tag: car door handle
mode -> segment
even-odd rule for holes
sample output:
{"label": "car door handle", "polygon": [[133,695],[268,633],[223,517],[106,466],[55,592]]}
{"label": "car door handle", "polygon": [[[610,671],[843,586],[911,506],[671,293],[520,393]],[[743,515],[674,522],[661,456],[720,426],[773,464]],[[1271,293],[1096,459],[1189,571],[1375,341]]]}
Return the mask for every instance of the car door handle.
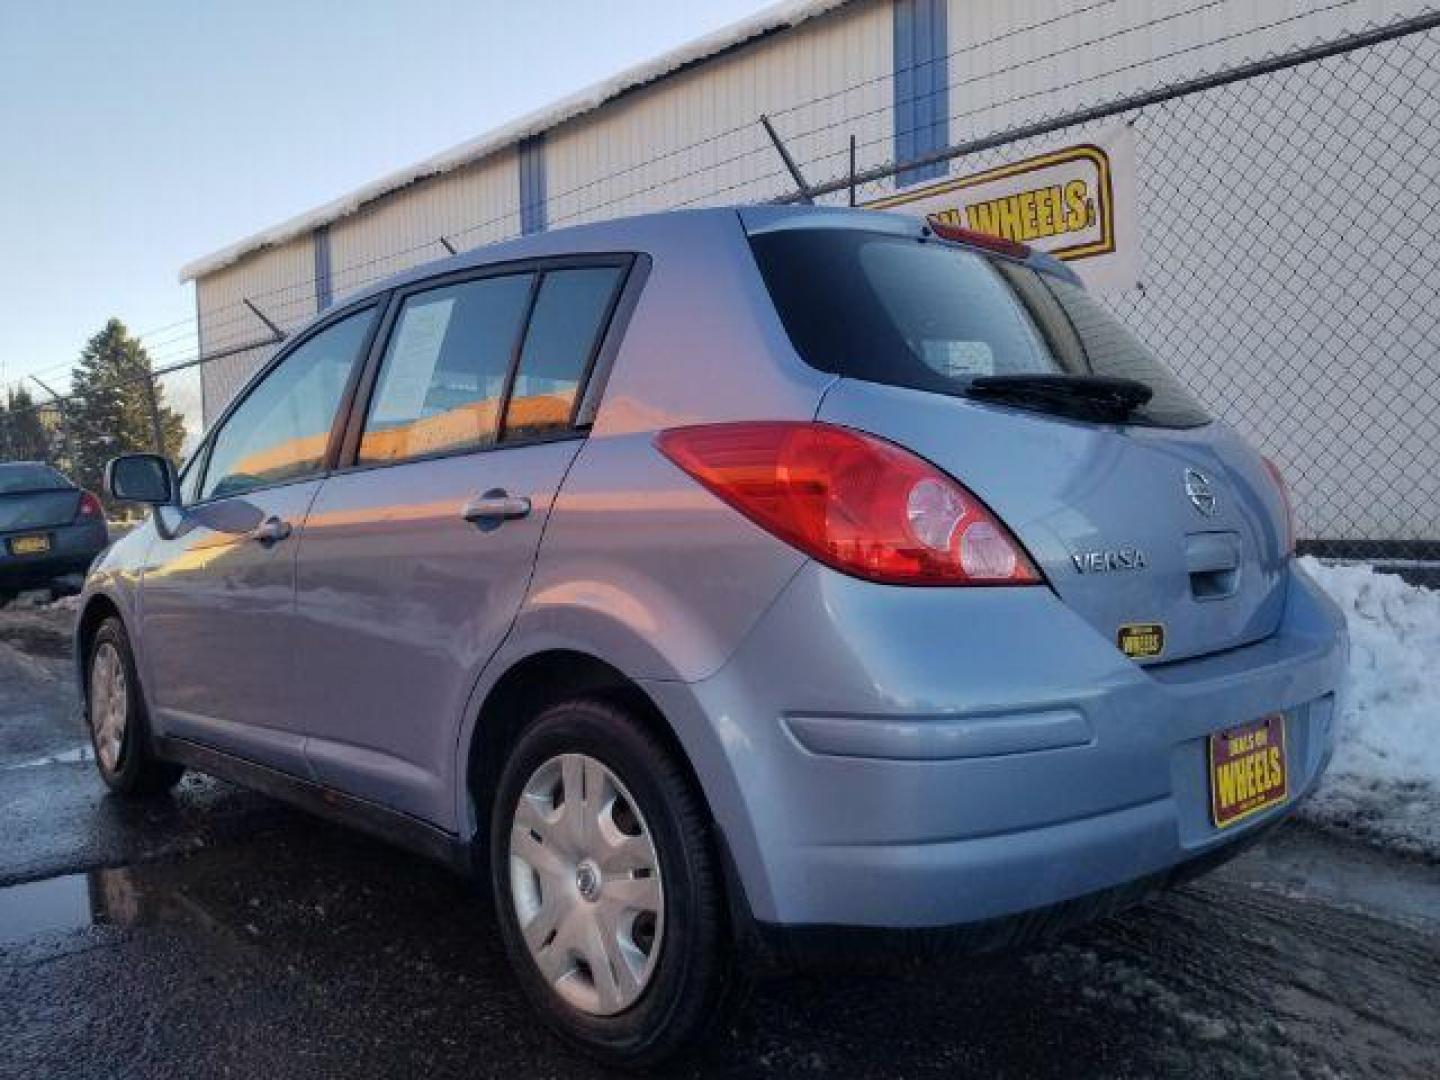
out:
{"label": "car door handle", "polygon": [[292,525],[277,516],[270,516],[248,534],[249,538],[265,545],[274,544],[287,538],[292,533]]}
{"label": "car door handle", "polygon": [[532,505],[528,497],[510,495],[502,489],[493,489],[468,501],[461,510],[462,517],[468,521],[483,524],[497,525],[503,521],[522,518],[530,513]]}

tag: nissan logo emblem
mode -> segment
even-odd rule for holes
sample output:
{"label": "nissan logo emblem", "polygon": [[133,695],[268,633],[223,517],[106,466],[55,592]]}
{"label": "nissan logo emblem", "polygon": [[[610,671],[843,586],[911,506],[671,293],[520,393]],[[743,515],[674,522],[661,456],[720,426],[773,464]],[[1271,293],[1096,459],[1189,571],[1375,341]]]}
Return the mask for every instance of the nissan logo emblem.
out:
{"label": "nissan logo emblem", "polygon": [[1207,477],[1196,470],[1187,468],[1184,472],[1184,488],[1190,502],[1199,513],[1207,517],[1215,515],[1217,507],[1217,498]]}

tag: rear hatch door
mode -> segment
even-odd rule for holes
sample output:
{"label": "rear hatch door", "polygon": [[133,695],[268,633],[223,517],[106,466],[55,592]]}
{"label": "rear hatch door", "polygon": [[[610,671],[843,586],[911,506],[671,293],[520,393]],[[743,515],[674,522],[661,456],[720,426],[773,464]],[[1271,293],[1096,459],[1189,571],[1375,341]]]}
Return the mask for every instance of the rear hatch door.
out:
{"label": "rear hatch door", "polygon": [[836,384],[823,401],[819,419],[871,432],[909,448],[959,479],[1013,530],[1061,599],[1119,648],[1122,628],[1160,625],[1158,653],[1136,656],[1140,663],[1180,659],[1250,643],[1274,632],[1283,609],[1284,508],[1259,459],[1221,423],[1183,430],[1095,425],[918,391],[846,379]]}
{"label": "rear hatch door", "polygon": [[[1125,650],[1144,663],[1178,659],[1245,644],[1272,634],[1281,616],[1288,522],[1282,494],[1259,457],[1203,407],[1067,268],[1045,255],[997,251],[986,238],[960,239],[887,214],[772,214],[748,214],[752,251],[790,342],[805,363],[841,376],[823,399],[817,418],[871,432],[925,457],[970,488],[1016,533],[1062,600],[1110,640],[1153,647]],[[1135,390],[1097,408],[1096,391]]]}

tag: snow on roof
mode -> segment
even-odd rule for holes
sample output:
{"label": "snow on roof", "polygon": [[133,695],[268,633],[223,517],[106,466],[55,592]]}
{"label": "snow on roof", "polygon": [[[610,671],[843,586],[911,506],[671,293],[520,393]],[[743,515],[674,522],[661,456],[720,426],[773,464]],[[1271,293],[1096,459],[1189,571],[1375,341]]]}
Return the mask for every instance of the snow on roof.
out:
{"label": "snow on roof", "polygon": [[795,26],[838,7],[849,0],[783,0],[731,25],[696,39],[489,132],[371,182],[342,197],[294,217],[185,265],[178,276],[182,283],[203,277],[234,263],[255,250],[281,244],[351,214],[364,205],[412,183],[459,168],[597,108],[625,92],[659,80],[676,71],[771,32]]}

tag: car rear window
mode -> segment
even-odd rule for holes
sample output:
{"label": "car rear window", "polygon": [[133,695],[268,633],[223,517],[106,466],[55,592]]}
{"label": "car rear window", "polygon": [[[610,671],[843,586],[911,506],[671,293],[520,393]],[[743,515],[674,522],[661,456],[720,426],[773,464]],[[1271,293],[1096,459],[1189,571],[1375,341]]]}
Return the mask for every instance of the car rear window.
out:
{"label": "car rear window", "polygon": [[22,463],[18,464],[0,464],[0,494],[10,494],[34,491],[68,488],[73,486],[63,475],[48,466],[41,464]]}
{"label": "car rear window", "polygon": [[1209,415],[1157,358],[1122,324],[1080,286],[1024,265],[945,242],[855,229],[806,228],[761,233],[750,239],[764,280],[795,348],[810,366],[857,379],[959,396],[976,376],[1044,374],[1096,375],[1134,379],[1151,387],[1153,398],[1133,414],[1130,421],[1164,427],[1191,427],[1209,422]]}

